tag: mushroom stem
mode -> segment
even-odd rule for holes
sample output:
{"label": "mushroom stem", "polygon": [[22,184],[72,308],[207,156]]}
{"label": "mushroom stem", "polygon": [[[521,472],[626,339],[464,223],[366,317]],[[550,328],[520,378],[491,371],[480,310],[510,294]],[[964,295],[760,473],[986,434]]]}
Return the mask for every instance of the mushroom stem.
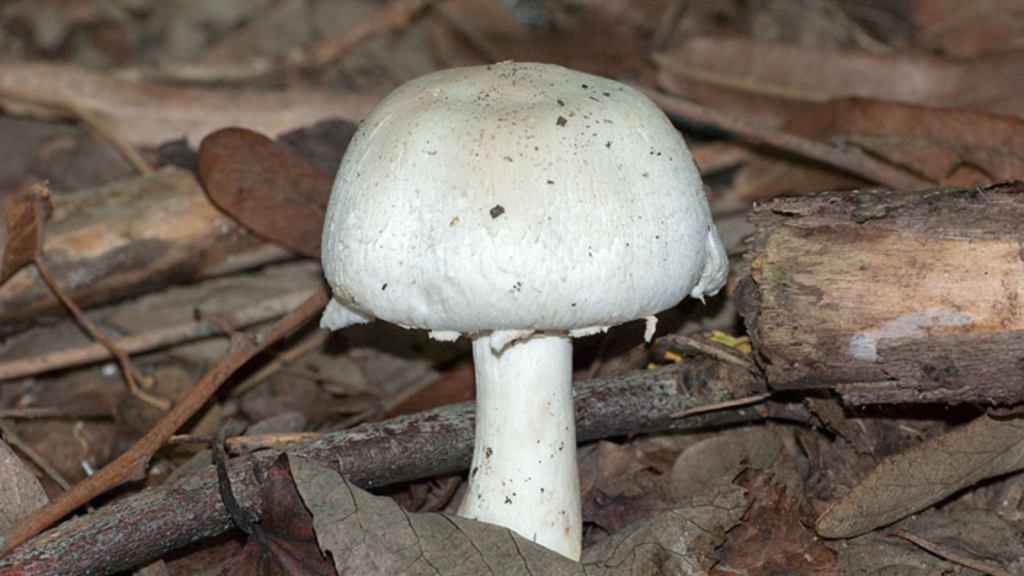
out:
{"label": "mushroom stem", "polygon": [[467,492],[458,512],[461,516],[507,527],[524,537],[574,560],[580,557],[582,529],[572,387],[572,344],[567,336],[536,334],[516,342],[496,353],[492,348],[489,335],[475,338],[473,344],[477,391],[475,445]]}

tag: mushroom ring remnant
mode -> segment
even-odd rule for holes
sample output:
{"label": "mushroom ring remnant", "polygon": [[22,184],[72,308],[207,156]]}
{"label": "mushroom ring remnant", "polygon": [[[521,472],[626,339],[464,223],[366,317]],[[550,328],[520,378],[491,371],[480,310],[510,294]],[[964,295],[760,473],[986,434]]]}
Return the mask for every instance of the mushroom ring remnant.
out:
{"label": "mushroom ring remnant", "polygon": [[476,439],[468,490],[459,514],[503,526],[573,559],[580,558],[581,524],[571,380],[571,337],[591,334],[634,319],[648,320],[647,339],[654,332],[655,314],[686,298],[715,294],[725,282],[728,262],[713,223],[697,169],[683,139],[656,105],[637,91],[618,82],[546,64],[506,63],[436,72],[407,83],[388,95],[363,122],[350,144],[336,178],[324,226],[323,267],[334,294],[321,325],[334,329],[378,318],[409,328],[427,329],[438,340],[472,337],[477,383]]}

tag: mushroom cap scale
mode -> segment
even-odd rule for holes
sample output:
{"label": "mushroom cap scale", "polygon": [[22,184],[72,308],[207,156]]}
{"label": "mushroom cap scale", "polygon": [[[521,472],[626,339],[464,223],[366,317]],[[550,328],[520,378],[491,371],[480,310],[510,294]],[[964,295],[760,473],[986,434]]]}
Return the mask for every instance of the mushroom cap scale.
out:
{"label": "mushroom cap scale", "polygon": [[588,331],[654,315],[689,295],[714,294],[725,281],[727,262],[711,218],[697,169],[680,135],[656,105],[638,91],[614,81],[545,64],[505,63],[435,72],[398,88],[381,102],[358,129],[340,167],[325,221],[323,252],[324,272],[336,295],[323,324],[334,327],[375,316],[396,324],[451,334],[474,334],[492,331]]}

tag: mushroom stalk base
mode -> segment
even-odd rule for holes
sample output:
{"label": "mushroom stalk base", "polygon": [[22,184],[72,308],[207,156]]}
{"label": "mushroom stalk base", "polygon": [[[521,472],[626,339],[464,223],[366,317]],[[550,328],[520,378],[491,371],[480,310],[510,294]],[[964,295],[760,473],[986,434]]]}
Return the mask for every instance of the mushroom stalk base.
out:
{"label": "mushroom stalk base", "polygon": [[475,445],[467,492],[458,512],[461,516],[507,527],[524,537],[574,560],[580,557],[582,529],[572,388],[572,346],[569,337],[537,334],[511,344],[498,353],[493,351],[488,335],[473,340],[477,392]]}

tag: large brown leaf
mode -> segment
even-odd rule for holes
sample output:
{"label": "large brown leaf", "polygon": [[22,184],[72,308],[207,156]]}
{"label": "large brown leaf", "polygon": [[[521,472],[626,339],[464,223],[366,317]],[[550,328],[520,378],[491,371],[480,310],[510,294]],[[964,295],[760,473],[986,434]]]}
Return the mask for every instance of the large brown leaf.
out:
{"label": "large brown leaf", "polygon": [[339,574],[364,576],[400,574],[430,576],[510,575],[649,576],[656,574],[705,574],[716,561],[715,548],[725,540],[727,530],[735,526],[748,504],[744,490],[727,482],[712,483],[697,494],[681,500],[673,510],[639,521],[584,551],[581,563],[576,563],[496,525],[440,514],[408,513],[390,498],[373,496],[347,482],[337,471],[294,456],[290,461],[297,488],[313,517],[314,530],[322,548],[330,552]]}
{"label": "large brown leaf", "polygon": [[983,416],[972,422],[930,439],[919,445],[884,459],[826,511],[817,521],[815,528],[818,534],[830,538],[848,538],[868,532],[930,507],[958,491],[988,479],[1024,469],[1024,421],[1019,417],[1000,419]]}
{"label": "large brown leaf", "polygon": [[199,175],[205,189],[214,203],[257,234],[310,258],[319,258],[322,226],[332,183],[332,179],[304,159],[293,154],[271,140],[257,133],[239,128],[226,128],[209,135],[202,142],[199,152]]}

